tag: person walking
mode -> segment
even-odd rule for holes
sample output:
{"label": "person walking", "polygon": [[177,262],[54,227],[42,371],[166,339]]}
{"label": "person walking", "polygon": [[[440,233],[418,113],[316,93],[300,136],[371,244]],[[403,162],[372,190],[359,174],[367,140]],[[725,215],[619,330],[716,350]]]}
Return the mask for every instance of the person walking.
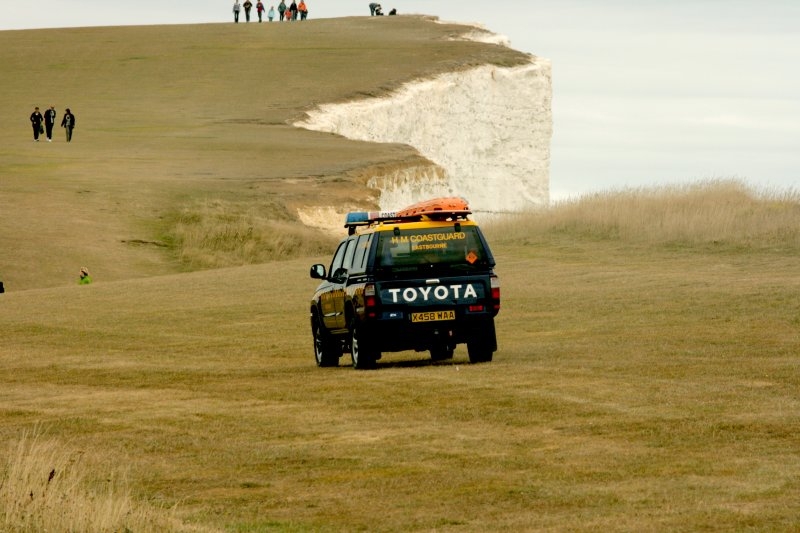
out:
{"label": "person walking", "polygon": [[239,0],[234,0],[233,8],[234,20],[235,23],[238,23],[240,10],[241,6],[240,5]]}
{"label": "person walking", "polygon": [[285,17],[285,12],[287,11],[287,7],[284,1],[285,0],[281,0],[280,4],[278,5],[279,21],[283,21]]}
{"label": "person walking", "polygon": [[275,11],[274,6],[270,6],[270,8],[267,14],[269,22],[272,22],[275,16]]}
{"label": "person walking", "polygon": [[249,24],[250,18],[250,13],[252,6],[252,2],[249,0],[245,0],[244,4],[243,5],[245,12],[246,20]]}
{"label": "person walking", "polygon": [[43,117],[39,110],[39,106],[36,106],[33,112],[30,116],[30,120],[33,128],[34,143],[39,141],[39,136],[43,131],[42,123]]}
{"label": "person walking", "polygon": [[44,116],[45,128],[46,137],[48,142],[52,142],[52,132],[55,122],[56,116],[56,112],[52,104],[49,109],[45,112]]}
{"label": "person walking", "polygon": [[258,19],[259,23],[263,22],[262,21],[262,15],[265,9],[263,4],[261,0],[258,0],[257,4],[256,4]]}
{"label": "person walking", "polygon": [[297,15],[298,11],[297,4],[295,0],[292,0],[292,2],[289,8],[289,9],[291,13],[291,20],[297,20]]}
{"label": "person walking", "polygon": [[298,5],[298,12],[299,10],[301,20],[305,20],[307,19],[308,9],[306,4],[304,0],[301,0],[299,4]]}
{"label": "person walking", "polygon": [[66,140],[68,143],[71,142],[72,135],[75,124],[75,116],[71,112],[69,108],[67,108],[61,122],[61,127],[64,127],[66,131]]}

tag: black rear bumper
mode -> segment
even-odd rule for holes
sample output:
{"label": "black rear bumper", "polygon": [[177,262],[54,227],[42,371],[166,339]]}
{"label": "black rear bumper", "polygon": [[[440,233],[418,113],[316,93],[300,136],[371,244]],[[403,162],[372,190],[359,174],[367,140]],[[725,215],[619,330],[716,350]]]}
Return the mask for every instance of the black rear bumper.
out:
{"label": "black rear bumper", "polygon": [[368,331],[371,339],[380,352],[388,352],[408,350],[425,351],[433,347],[448,346],[452,347],[478,339],[490,345],[493,351],[497,349],[494,317],[489,313],[457,314],[456,320],[439,320],[427,322],[411,322],[410,314],[397,312],[382,313],[379,318],[364,321],[364,331]]}

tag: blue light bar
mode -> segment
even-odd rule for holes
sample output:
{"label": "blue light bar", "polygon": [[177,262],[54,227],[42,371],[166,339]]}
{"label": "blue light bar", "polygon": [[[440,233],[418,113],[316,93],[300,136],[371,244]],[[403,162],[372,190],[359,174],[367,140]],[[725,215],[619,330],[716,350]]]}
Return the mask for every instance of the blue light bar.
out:
{"label": "blue light bar", "polygon": [[397,212],[379,211],[375,211],[371,212],[351,212],[346,215],[345,227],[350,227],[362,225],[368,225],[376,221],[397,219],[398,217]]}
{"label": "blue light bar", "polygon": [[369,224],[369,212],[351,212],[346,214],[345,227]]}

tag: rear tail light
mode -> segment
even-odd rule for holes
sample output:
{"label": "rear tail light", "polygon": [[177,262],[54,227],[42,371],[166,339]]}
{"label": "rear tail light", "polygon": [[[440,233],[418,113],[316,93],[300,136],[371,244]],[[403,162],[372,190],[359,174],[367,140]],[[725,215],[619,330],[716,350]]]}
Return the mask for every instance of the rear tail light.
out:
{"label": "rear tail light", "polygon": [[491,296],[493,308],[495,313],[500,311],[500,284],[499,279],[496,275],[492,275],[490,279],[491,292]]}
{"label": "rear tail light", "polygon": [[365,316],[369,318],[376,318],[376,310],[377,302],[375,289],[375,285],[371,283],[365,285],[364,292],[364,306]]}

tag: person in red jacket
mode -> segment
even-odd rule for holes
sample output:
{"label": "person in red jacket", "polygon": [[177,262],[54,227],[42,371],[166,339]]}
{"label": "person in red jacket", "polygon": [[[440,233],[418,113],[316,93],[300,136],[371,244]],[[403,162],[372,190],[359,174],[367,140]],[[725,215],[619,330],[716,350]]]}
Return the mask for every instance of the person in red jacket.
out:
{"label": "person in red jacket", "polygon": [[301,0],[297,7],[298,7],[298,11],[300,15],[301,20],[306,20],[308,12],[308,9],[306,4],[304,0]]}

